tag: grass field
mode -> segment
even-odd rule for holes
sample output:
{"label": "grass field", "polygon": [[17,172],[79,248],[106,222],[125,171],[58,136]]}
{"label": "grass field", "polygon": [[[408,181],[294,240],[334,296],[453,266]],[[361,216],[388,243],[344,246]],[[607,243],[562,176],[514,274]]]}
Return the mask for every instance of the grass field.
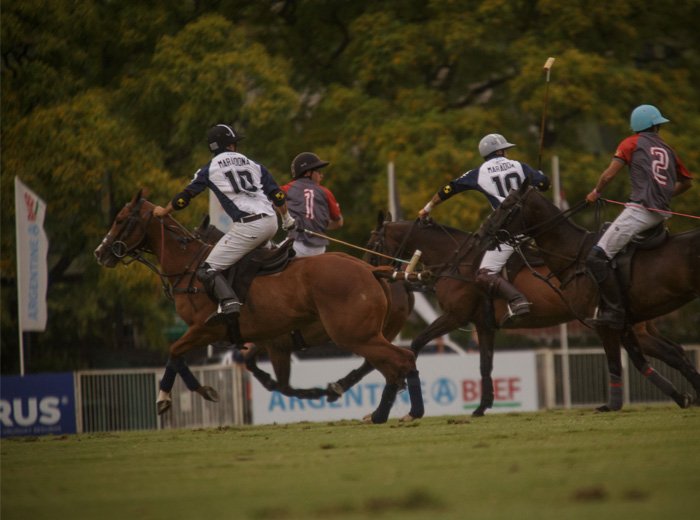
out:
{"label": "grass field", "polygon": [[299,519],[303,518],[454,519],[696,519],[700,510],[700,408],[684,410],[670,406],[632,407],[616,414],[597,414],[587,410],[491,415],[476,420],[467,416],[431,418],[410,424],[367,425],[352,421],[195,430],[179,430],[95,434],[1,440],[1,520],[78,519]]}

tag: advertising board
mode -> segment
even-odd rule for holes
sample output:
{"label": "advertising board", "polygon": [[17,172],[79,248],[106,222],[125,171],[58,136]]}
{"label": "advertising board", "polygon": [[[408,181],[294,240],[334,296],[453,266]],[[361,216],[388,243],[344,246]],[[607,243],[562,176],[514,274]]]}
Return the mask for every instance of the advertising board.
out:
{"label": "advertising board", "polygon": [[[348,390],[338,401],[330,403],[324,398],[316,400],[304,400],[288,397],[276,392],[269,392],[256,381],[252,380],[253,424],[262,424],[351,419],[359,419],[374,410],[379,403],[384,385],[384,378],[375,370],[354,387]],[[481,397],[481,382],[478,353],[461,356],[451,354],[421,356],[418,360],[426,416],[470,414],[478,405]],[[498,352],[495,357],[493,376],[495,400],[491,412],[535,411],[538,407],[536,368],[536,356],[534,352]],[[291,370],[292,375],[291,382],[295,388],[322,387],[342,377],[362,363],[360,358],[343,358],[332,360],[307,360],[294,363]],[[396,418],[405,415],[410,409],[408,391],[399,393],[389,418]],[[272,374],[270,363],[259,363],[260,368]]]}
{"label": "advertising board", "polygon": [[0,435],[4,437],[13,436],[76,433],[76,421],[74,383],[73,373],[64,373],[36,374],[21,376],[1,376],[0,381]]}

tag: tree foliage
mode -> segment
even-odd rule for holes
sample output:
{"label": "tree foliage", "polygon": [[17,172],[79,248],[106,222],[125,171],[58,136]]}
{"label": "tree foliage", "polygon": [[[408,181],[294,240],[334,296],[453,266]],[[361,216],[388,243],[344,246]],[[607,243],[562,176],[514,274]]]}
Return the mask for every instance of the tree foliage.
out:
{"label": "tree foliage", "polygon": [[[609,161],[617,143],[628,134],[629,113],[637,104],[655,103],[672,122],[662,130],[692,172],[700,172],[700,151],[692,142],[700,129],[700,37],[694,23],[700,16],[700,2],[618,0],[613,6],[593,0],[562,2],[551,0],[389,0],[383,1],[313,0],[182,2],[44,2],[11,0],[3,4],[2,43],[2,370],[15,371],[17,338],[12,176],[17,175],[46,200],[50,254],[49,323],[46,333],[33,335],[33,369],[100,365],[105,350],[128,357],[149,348],[165,355],[164,331],[174,318],[156,277],[142,268],[99,269],[92,257],[116,210],[143,186],[154,202],[165,203],[209,157],[203,139],[208,126],[222,120],[233,124],[247,136],[242,151],[268,167],[280,183],[286,182],[292,157],[309,149],[331,161],[326,181],[340,201],[347,223],[337,236],[363,246],[378,210],[386,209],[386,170],[389,160],[395,163],[404,215],[410,219],[440,185],[481,163],[475,146],[485,133],[499,132],[518,145],[510,155],[549,172],[552,156],[559,156],[563,186],[569,202],[582,200]],[[474,230],[489,211],[485,200],[476,194],[464,194],[439,207],[434,216],[446,224]],[[673,203],[678,212],[700,215],[700,191],[696,188]],[[203,196],[178,218],[193,226],[207,209]],[[630,183],[621,177],[605,193],[610,199],[625,200]],[[548,56],[557,57],[548,85],[541,68]],[[697,220],[673,218],[673,231],[697,226]],[[545,95],[547,100],[542,165],[539,146]],[[594,226],[592,210],[578,217],[583,225]],[[605,213],[610,219],[620,210],[612,206]]]}

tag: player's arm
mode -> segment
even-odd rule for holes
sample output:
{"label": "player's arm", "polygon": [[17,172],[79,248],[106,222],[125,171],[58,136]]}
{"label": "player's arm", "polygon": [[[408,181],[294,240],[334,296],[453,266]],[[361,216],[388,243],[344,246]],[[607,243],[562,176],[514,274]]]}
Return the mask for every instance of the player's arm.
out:
{"label": "player's arm", "polygon": [[614,157],[609,165],[600,176],[595,188],[586,196],[586,201],[590,203],[595,202],[600,197],[605,186],[610,183],[623,167],[625,163],[621,158]]}

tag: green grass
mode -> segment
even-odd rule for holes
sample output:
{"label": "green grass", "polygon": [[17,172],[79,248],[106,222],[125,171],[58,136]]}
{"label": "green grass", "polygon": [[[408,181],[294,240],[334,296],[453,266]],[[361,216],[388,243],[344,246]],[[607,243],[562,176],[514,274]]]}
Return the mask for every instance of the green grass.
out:
{"label": "green grass", "polygon": [[114,433],[1,440],[1,520],[28,519],[213,519],[226,518],[275,519],[320,518],[357,519],[566,519],[682,519],[695,517],[700,507],[700,408],[683,410],[670,406],[634,407],[612,414],[596,414],[586,410],[491,415],[475,420],[468,416],[431,418],[403,426],[393,419],[386,425],[367,425],[352,421],[195,430]]}

